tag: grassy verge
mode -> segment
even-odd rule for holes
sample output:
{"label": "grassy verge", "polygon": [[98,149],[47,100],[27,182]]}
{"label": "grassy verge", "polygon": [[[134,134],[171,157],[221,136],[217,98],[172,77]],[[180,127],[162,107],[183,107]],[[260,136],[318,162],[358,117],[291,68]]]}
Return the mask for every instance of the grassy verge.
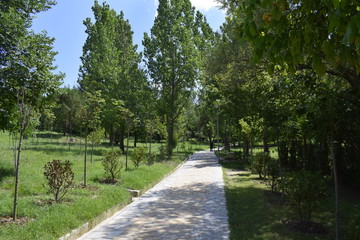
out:
{"label": "grassy verge", "polygon": [[[289,204],[282,200],[281,196],[272,194],[269,187],[257,179],[258,176],[253,174],[245,169],[240,163],[223,163],[223,167],[225,183],[225,191],[227,202],[227,206],[229,217],[230,235],[230,239],[263,240],[311,240],[316,239],[320,240],[331,239],[335,239],[334,228],[334,197],[332,196],[325,201],[314,215],[313,221],[320,223],[328,229],[329,233],[325,235],[296,232],[289,229],[289,227],[283,224],[282,220],[295,218],[295,214]],[[342,196],[340,210],[341,208],[341,221],[340,230],[342,239],[346,239],[353,226],[349,224],[353,218],[360,215],[360,211],[359,198],[351,194],[343,192]]]}
{"label": "grassy verge", "polygon": [[[150,166],[143,164],[138,169],[129,164],[129,172],[122,171],[119,184],[114,185],[100,184],[99,180],[104,178],[104,171],[101,163],[102,153],[106,148],[105,146],[97,146],[94,152],[92,164],[88,159],[87,176],[88,187],[82,188],[83,178],[83,167],[84,141],[79,138],[69,146],[67,138],[57,134],[38,134],[37,138],[26,139],[20,167],[20,175],[18,215],[30,219],[23,224],[0,224],[0,239],[4,240],[11,239],[57,239],[116,205],[129,203],[130,195],[125,188],[146,189],[159,181],[176,167],[191,153],[198,150],[207,149],[206,145],[188,144],[184,147],[174,151],[174,156],[169,160],[158,162]],[[75,175],[76,187],[69,192],[62,203],[56,204],[49,201],[52,197],[45,188],[46,181],[43,175],[45,164],[53,159],[62,160],[69,160]],[[14,179],[13,172],[13,154],[11,140],[7,133],[0,133],[0,217],[11,216],[13,204]],[[152,152],[158,152],[160,144],[152,144]],[[147,146],[141,143],[137,146]]]}

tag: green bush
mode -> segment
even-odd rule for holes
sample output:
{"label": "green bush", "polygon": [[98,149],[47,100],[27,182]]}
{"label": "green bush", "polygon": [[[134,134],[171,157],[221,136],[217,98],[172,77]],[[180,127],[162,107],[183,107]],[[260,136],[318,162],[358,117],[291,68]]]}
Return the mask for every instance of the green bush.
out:
{"label": "green bush", "polygon": [[136,168],[140,166],[141,163],[145,161],[146,157],[146,155],[147,149],[143,147],[138,147],[134,148],[133,152],[132,152],[130,160],[131,160]]}
{"label": "green bush", "polygon": [[154,153],[147,153],[146,156],[147,164],[150,165],[154,164],[154,163],[156,159],[156,154]]}
{"label": "green bush", "polygon": [[63,167],[62,164],[60,160],[53,160],[52,162],[48,162],[44,167],[45,171],[44,170],[44,175],[47,180],[49,191],[51,193],[54,195],[54,199],[58,204],[64,196],[73,185],[74,183],[73,178],[74,180],[74,174],[70,166],[70,163],[67,159]]}
{"label": "green bush", "polygon": [[279,183],[278,178],[279,180],[280,171],[279,173],[280,169],[278,163],[275,158],[270,158],[266,166],[266,172],[269,178],[267,182],[268,185],[270,185],[271,189],[272,192],[277,191],[278,185]]}
{"label": "green bush", "polygon": [[162,161],[166,159],[167,155],[167,150],[166,146],[160,146],[159,150],[158,159],[160,161]]}
{"label": "green bush", "polygon": [[108,179],[110,179],[114,182],[117,177],[119,177],[120,172],[123,167],[124,167],[124,163],[120,160],[120,156],[121,154],[120,150],[118,150],[114,148],[111,149],[105,152],[103,161],[102,162],[103,167],[104,165],[105,174]]}
{"label": "green bush", "polygon": [[251,167],[253,171],[259,174],[259,177],[260,179],[264,177],[265,179],[266,175],[266,167],[267,163],[271,160],[270,154],[268,153],[261,152],[257,152],[254,157],[252,163]]}
{"label": "green bush", "polygon": [[285,193],[288,200],[292,205],[295,209],[298,215],[300,221],[305,222],[309,222],[313,213],[319,206],[322,200],[327,197],[327,191],[326,187],[325,182],[320,174],[309,172],[310,171],[300,170],[302,171],[288,173],[285,177],[281,185]]}
{"label": "green bush", "polygon": [[360,239],[360,215],[358,215],[350,222],[349,227],[349,233],[347,239]]}

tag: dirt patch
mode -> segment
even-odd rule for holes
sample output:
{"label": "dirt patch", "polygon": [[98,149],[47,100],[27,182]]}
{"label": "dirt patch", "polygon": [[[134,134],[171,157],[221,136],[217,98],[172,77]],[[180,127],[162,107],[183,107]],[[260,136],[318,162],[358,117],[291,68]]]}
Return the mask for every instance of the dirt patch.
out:
{"label": "dirt patch", "polygon": [[68,198],[65,198],[61,199],[58,203],[53,199],[42,199],[35,201],[35,205],[42,207],[43,206],[49,206],[53,204],[70,203],[74,201],[73,199]]}
{"label": "dirt patch", "polygon": [[18,217],[16,221],[17,222],[14,222],[12,217],[8,216],[0,216],[0,226],[2,225],[13,224],[24,225],[28,222],[31,221],[35,220],[27,217]]}
{"label": "dirt patch", "polygon": [[98,181],[102,184],[114,184],[118,183],[118,180],[114,179],[111,179],[107,178],[109,179],[105,179]]}
{"label": "dirt patch", "polygon": [[44,206],[51,205],[56,202],[54,201],[56,200],[50,199],[47,199],[43,200],[38,200],[34,203],[38,206]]}
{"label": "dirt patch", "polygon": [[329,231],[323,224],[312,222],[303,222],[295,220],[289,219],[285,220],[283,220],[282,223],[283,224],[288,228],[293,231],[305,233],[308,233],[320,235],[326,235],[330,232]]}
{"label": "dirt patch", "polygon": [[81,184],[77,186],[77,188],[81,188],[86,189],[93,191],[95,191],[99,189],[99,187],[90,185],[83,186],[85,185]]}

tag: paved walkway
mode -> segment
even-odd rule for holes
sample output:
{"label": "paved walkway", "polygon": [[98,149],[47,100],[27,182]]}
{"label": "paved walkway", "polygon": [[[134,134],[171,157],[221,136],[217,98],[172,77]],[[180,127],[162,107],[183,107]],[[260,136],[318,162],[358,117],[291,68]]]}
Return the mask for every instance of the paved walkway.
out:
{"label": "paved walkway", "polygon": [[224,191],[224,185],[222,175],[222,170],[216,159],[215,155],[209,151],[202,151],[196,153],[180,168],[174,173],[126,207],[78,239],[78,240],[93,239],[136,240],[134,239],[159,240],[185,239],[188,240],[220,240],[229,238],[228,221]]}

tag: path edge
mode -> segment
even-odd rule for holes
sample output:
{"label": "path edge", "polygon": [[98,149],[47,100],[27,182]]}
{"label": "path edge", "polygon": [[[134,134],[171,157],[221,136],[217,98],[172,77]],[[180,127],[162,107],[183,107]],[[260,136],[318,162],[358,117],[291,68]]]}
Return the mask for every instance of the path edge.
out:
{"label": "path edge", "polygon": [[[99,224],[112,216],[116,213],[124,208],[133,202],[133,197],[130,197],[125,203],[121,203],[112,207],[103,213],[87,222],[78,228],[71,230],[71,232],[59,238],[59,240],[75,240],[94,228]],[[139,197],[141,196],[154,187],[159,184],[183,166],[191,157],[195,153],[191,154],[182,161],[178,166],[168,173],[163,176],[159,181],[149,185],[143,189],[140,190]]]}

